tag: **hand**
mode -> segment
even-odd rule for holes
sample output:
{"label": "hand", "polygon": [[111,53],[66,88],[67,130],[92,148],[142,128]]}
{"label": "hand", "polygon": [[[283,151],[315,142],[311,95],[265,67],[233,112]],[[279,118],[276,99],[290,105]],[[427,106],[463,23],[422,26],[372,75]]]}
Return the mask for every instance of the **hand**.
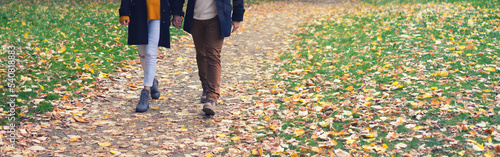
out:
{"label": "hand", "polygon": [[131,22],[129,20],[126,20],[118,22],[122,25],[127,25]]}
{"label": "hand", "polygon": [[178,15],[174,15],[172,20],[172,24],[173,24],[175,28],[180,29],[182,27],[182,23],[183,19],[182,16]]}
{"label": "hand", "polygon": [[232,32],[231,33],[235,32],[240,26],[240,22],[238,21],[232,21]]}

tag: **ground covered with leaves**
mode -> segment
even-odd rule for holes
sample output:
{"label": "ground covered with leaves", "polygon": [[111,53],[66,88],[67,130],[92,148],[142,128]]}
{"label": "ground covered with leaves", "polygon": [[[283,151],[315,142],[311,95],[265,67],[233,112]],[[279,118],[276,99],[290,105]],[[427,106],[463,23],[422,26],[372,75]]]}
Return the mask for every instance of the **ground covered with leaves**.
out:
{"label": "ground covered with leaves", "polygon": [[[16,105],[18,106],[16,119],[26,119],[34,121],[33,116],[53,110],[51,100],[68,99],[85,96],[87,91],[85,88],[90,86],[98,78],[107,78],[110,72],[115,72],[117,67],[123,67],[124,60],[136,58],[136,51],[131,51],[133,47],[125,45],[127,28],[118,26],[117,17],[117,4],[109,2],[92,3],[73,1],[61,3],[54,1],[32,3],[20,1],[0,2],[0,32],[0,44],[2,48],[1,52],[5,52],[0,55],[2,66],[0,70],[0,77],[5,79],[0,80],[0,99],[5,100],[7,95],[14,94],[18,95]],[[6,49],[11,46],[15,48],[17,69],[15,78],[16,92],[12,93],[8,88],[7,72],[8,56]],[[172,28],[172,35],[176,36],[184,33]],[[5,117],[0,117],[0,125],[8,123]],[[8,105],[2,105],[1,111],[5,112],[9,110]]]}
{"label": "ground covered with leaves", "polygon": [[[32,100],[53,105],[47,114],[23,115],[40,121],[35,122],[21,121],[16,132],[19,137],[15,148],[11,148],[4,134],[10,127],[2,127],[1,152],[7,155],[37,155],[48,156],[77,154],[95,156],[241,156],[264,155],[291,156],[308,155],[325,156],[378,156],[382,155],[409,156],[496,156],[500,151],[500,122],[499,71],[499,22],[500,10],[498,4],[478,6],[474,3],[446,3],[400,4],[378,6],[362,3],[342,3],[333,0],[320,3],[315,1],[299,2],[264,2],[248,5],[243,28],[225,40],[223,51],[222,97],[219,104],[220,112],[214,117],[208,118],[203,115],[199,101],[200,90],[195,59],[194,46],[189,35],[175,32],[172,49],[159,51],[157,78],[160,82],[161,98],[151,102],[151,109],[145,113],[134,113],[142,85],[142,70],[137,60],[135,47],[122,45],[125,29],[116,24],[117,4],[97,5],[76,9],[72,6],[41,7],[30,11],[37,13],[43,10],[55,15],[43,17],[55,20],[70,18],[77,21],[81,17],[69,13],[77,10],[86,16],[99,16],[106,28],[83,21],[78,25],[67,25],[90,31],[55,29],[51,36],[35,29],[34,19],[26,21],[13,19],[17,27],[0,26],[4,30],[24,30],[18,38],[8,35],[0,35],[6,41],[30,41],[31,48],[20,48],[27,62],[21,65],[36,72],[24,74],[24,92],[36,91],[31,97],[21,98],[17,101],[37,106]],[[14,16],[14,7],[22,11],[31,7],[10,5],[2,8],[5,12],[0,13],[0,22],[7,23],[5,14]],[[53,69],[64,74],[44,72],[43,67],[50,68],[58,64],[62,70]],[[43,81],[59,78],[62,83],[46,86]],[[29,113],[29,109],[20,107],[19,111]],[[50,94],[58,95],[47,101]],[[87,41],[78,39],[91,36]],[[13,43],[1,43],[6,46]],[[85,45],[93,46],[76,48]]]}
{"label": "ground covered with leaves", "polygon": [[258,141],[274,144],[269,147],[258,147],[273,154],[317,154],[388,155],[399,155],[420,156],[440,154],[447,155],[494,156],[500,152],[500,99],[498,95],[499,83],[499,19],[500,11],[497,3],[492,6],[477,6],[466,3],[430,3],[383,6],[362,5],[317,19],[302,27],[302,33],[296,35],[293,49],[282,56],[274,76],[262,85],[277,98],[276,104],[263,104],[261,123],[251,129],[264,135]]}

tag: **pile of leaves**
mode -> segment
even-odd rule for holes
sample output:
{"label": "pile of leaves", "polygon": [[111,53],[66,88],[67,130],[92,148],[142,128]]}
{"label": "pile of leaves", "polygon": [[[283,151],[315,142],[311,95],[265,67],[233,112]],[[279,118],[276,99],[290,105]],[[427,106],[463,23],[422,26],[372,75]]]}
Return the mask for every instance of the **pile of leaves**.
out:
{"label": "pile of leaves", "polygon": [[500,154],[500,105],[499,84],[500,20],[500,10],[498,5],[487,7],[480,7],[467,3],[430,3],[384,6],[364,5],[310,21],[307,26],[302,27],[302,33],[295,36],[294,50],[283,55],[280,62],[273,67],[278,70],[272,79],[262,81],[261,86],[257,93],[262,99],[275,101],[257,101],[255,115],[262,117],[253,125],[234,126],[234,137],[241,136],[243,132],[252,132],[258,135],[254,144],[239,143],[240,147],[254,145],[253,154],[322,155],[328,154],[379,155],[400,155],[419,156],[439,154],[451,155],[494,156]]}

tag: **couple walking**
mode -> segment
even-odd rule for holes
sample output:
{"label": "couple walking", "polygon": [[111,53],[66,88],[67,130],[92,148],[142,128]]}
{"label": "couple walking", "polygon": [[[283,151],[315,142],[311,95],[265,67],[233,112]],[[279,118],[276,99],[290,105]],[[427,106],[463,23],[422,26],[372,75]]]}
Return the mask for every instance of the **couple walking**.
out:
{"label": "couple walking", "polygon": [[157,100],[160,96],[160,92],[158,88],[159,82],[155,77],[156,71],[156,58],[158,46],[170,48],[170,37],[169,28],[171,23],[178,29],[182,27],[182,23],[185,17],[184,25],[183,29],[192,35],[194,41],[196,52],[196,58],[199,76],[202,84],[203,92],[201,96],[201,102],[204,103],[202,111],[208,116],[213,115],[216,113],[215,106],[220,95],[221,61],[221,51],[224,38],[230,36],[230,34],[238,29],[241,21],[243,20],[244,8],[243,0],[232,0],[233,4],[231,6],[231,0],[188,0],[187,9],[184,17],[183,7],[185,0],[121,0],[121,5],[119,11],[120,16],[119,19],[121,25],[128,25],[128,45],[138,45],[141,66],[144,71],[144,88],[141,92],[139,102],[136,108],[136,112],[146,112],[149,108],[149,97]]}

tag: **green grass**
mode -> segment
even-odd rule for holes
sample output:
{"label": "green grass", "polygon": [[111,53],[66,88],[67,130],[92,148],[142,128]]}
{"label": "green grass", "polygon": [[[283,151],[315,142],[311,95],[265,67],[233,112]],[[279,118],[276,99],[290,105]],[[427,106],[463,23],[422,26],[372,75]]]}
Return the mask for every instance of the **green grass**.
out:
{"label": "green grass", "polygon": [[[500,6],[496,1],[437,1],[455,3],[435,3],[429,0],[413,1],[391,1],[387,0],[375,1],[366,1],[371,5],[362,4],[348,13],[333,15],[302,27],[302,33],[295,35],[294,50],[281,56],[283,72],[279,72],[272,78],[276,81],[266,81],[266,85],[280,82],[287,85],[279,87],[273,86],[271,90],[282,91],[274,93],[280,98],[281,110],[289,109],[296,112],[292,119],[280,119],[283,123],[280,134],[271,136],[279,136],[286,139],[294,138],[303,143],[311,144],[306,151],[298,146],[287,149],[300,154],[326,154],[331,148],[318,151],[312,151],[319,139],[312,138],[314,131],[303,125],[297,125],[304,121],[304,117],[296,115],[300,108],[314,110],[317,106],[333,110],[330,116],[320,112],[314,112],[317,117],[307,123],[325,122],[329,117],[334,119],[330,126],[321,127],[322,131],[336,133],[343,131],[349,134],[329,137],[338,142],[334,149],[340,148],[357,155],[392,155],[401,156],[425,144],[426,148],[450,145],[441,149],[430,149],[426,151],[420,151],[421,155],[444,155],[455,156],[462,154],[477,156],[487,153],[486,149],[482,151],[475,151],[471,145],[500,142],[490,138],[486,139],[489,135],[485,130],[499,124],[498,112],[500,108],[495,100],[500,74],[499,70],[500,40]],[[378,134],[373,140],[358,138],[347,143],[344,137],[359,134],[364,129]],[[301,136],[283,132],[283,130],[301,128],[307,131]],[[399,139],[387,139],[388,132],[397,132]],[[386,150],[380,153],[365,148],[369,145]],[[451,136],[459,142],[455,144],[443,139]],[[398,143],[403,143],[407,146],[399,150],[395,150]],[[372,122],[377,122],[380,126],[368,127]],[[318,96],[319,101],[306,101]],[[483,122],[486,127],[479,127]],[[353,120],[358,123],[352,125]]]}
{"label": "green grass", "polygon": [[[137,58],[136,46],[126,46],[127,28],[118,24],[118,15],[119,1],[101,1],[89,3],[85,1],[51,1],[32,0],[28,1],[2,1],[0,7],[0,45],[7,46],[14,46],[16,50],[16,58],[19,62],[20,67],[16,71],[16,87],[18,91],[17,114],[24,113],[23,119],[28,119],[33,115],[53,110],[50,100],[69,99],[76,97],[86,96],[86,90],[82,87],[90,87],[99,75],[104,76],[109,73],[113,73],[116,67],[123,67],[125,60]],[[4,113],[10,109],[6,104],[5,96],[10,94],[6,83],[7,55],[6,51],[2,50],[1,56],[0,85],[0,98]],[[174,36],[184,34],[179,30],[172,28],[170,33]],[[46,99],[41,104],[33,104],[32,99]],[[5,124],[5,117],[1,116],[0,124]],[[84,80],[83,76],[91,76]],[[75,94],[76,90],[80,94]]]}

